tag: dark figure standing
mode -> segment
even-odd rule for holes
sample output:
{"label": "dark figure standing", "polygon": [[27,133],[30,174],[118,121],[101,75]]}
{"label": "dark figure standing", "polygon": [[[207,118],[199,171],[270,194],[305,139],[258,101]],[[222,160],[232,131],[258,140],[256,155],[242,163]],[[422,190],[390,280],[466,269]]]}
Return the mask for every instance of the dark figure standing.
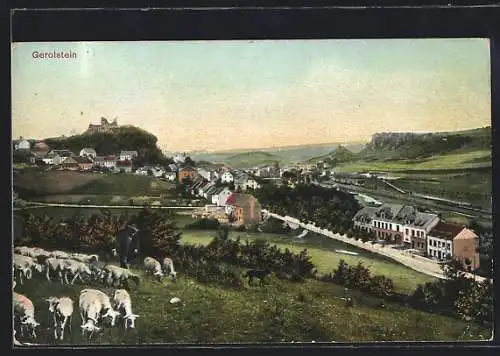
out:
{"label": "dark figure standing", "polygon": [[116,247],[113,251],[113,255],[115,256],[119,255],[120,263],[120,267],[124,268],[128,268],[128,262],[134,258],[139,254],[139,240],[138,233],[139,231],[135,225],[126,225],[125,227],[119,230],[116,236]]}
{"label": "dark figure standing", "polygon": [[256,278],[260,280],[260,286],[264,286],[264,280],[267,275],[271,274],[271,272],[268,268],[263,270],[249,270],[242,276],[244,277],[248,277],[248,282],[250,286],[252,281],[255,277]]}

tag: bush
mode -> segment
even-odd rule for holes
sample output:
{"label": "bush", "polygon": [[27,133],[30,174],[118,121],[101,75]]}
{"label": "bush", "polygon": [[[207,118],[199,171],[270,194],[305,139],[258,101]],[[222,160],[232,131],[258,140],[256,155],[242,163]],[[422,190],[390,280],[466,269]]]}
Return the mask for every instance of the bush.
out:
{"label": "bush", "polygon": [[219,229],[220,225],[219,221],[215,219],[210,219],[204,218],[196,221],[186,226],[187,229],[191,229],[210,230],[214,230]]}

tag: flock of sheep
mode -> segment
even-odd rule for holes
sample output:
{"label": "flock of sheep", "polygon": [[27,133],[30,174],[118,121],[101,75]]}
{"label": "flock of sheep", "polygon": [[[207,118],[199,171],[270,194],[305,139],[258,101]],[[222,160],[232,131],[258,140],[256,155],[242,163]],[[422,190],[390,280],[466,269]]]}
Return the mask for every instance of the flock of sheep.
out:
{"label": "flock of sheep", "polygon": [[[100,281],[108,286],[129,287],[128,280],[140,284],[140,277],[129,270],[111,264],[99,262],[99,256],[59,251],[47,251],[41,248],[20,246],[14,248],[13,265],[13,290],[16,285],[16,279],[22,285],[26,279],[31,279],[36,272],[41,278],[45,277],[50,283],[52,274],[57,276],[62,284],[73,284],[78,279],[83,282],[87,280]],[[115,327],[116,318],[120,317],[123,321],[124,329],[135,328],[135,319],[139,316],[132,312],[132,302],[129,294],[126,289],[116,289],[112,297],[97,289],[84,289],[80,291],[78,306],[82,323],[82,335],[88,334],[89,339],[95,331],[102,330],[97,324],[106,322]],[[22,345],[16,338],[16,328],[24,336],[29,335],[36,339],[36,328],[41,324],[36,321],[34,304],[29,298],[13,291],[14,319],[13,341],[15,345]],[[49,313],[53,320],[54,335],[55,339],[63,340],[66,326],[71,330],[71,320],[74,310],[74,301],[68,296],[57,297],[51,296],[45,299],[48,304]],[[175,282],[177,273],[174,269],[173,261],[167,257],[163,260],[163,265],[154,258],[146,257],[143,262],[147,274],[159,279],[165,276],[171,276]]]}

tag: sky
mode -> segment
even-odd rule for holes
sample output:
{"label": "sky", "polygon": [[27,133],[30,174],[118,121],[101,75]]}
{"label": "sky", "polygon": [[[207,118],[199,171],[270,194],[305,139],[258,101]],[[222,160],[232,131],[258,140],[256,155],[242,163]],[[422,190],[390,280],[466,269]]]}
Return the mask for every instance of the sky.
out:
{"label": "sky", "polygon": [[[167,151],[209,151],[247,148],[252,149],[307,144],[365,142],[376,132],[418,132],[451,131],[489,126],[491,121],[490,64],[489,43],[488,39],[384,39],[348,40],[181,41],[12,43],[12,136],[38,139],[82,133],[90,123],[98,124],[102,116],[110,120],[117,118],[119,124],[139,126],[155,135],[161,148]],[[33,58],[33,52],[71,51],[76,53],[76,58]]]}

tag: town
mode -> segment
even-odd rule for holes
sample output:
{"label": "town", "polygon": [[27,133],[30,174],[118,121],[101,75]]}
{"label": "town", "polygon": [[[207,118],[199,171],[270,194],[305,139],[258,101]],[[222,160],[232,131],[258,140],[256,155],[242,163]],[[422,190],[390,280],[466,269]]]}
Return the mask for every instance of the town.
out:
{"label": "town", "polygon": [[[15,347],[147,345],[318,344],[331,347],[359,342],[484,342],[493,339],[494,244],[490,48],[486,39],[470,39],[182,41],[19,43],[13,46],[12,87],[12,341]],[[71,61],[35,60],[31,53],[78,53]]]}
{"label": "town", "polygon": [[[14,153],[30,165],[47,170],[60,170],[77,171],[83,174],[93,172],[116,174],[130,174],[145,175],[180,184],[185,187],[188,197],[204,202],[204,206],[193,213],[197,218],[214,219],[233,226],[258,225],[264,217],[261,205],[252,193],[266,184],[280,187],[283,184],[292,188],[301,183],[308,184],[322,184],[318,181],[343,184],[353,181],[356,186],[358,177],[371,177],[377,174],[371,173],[336,174],[324,161],[314,165],[308,164],[297,164],[281,167],[277,164],[245,169],[232,169],[223,165],[215,169],[196,168],[191,158],[182,153],[172,157],[173,163],[165,166],[155,165],[135,166],[133,162],[138,156],[138,151],[132,148],[118,152],[114,155],[99,155],[93,147],[83,147],[76,154],[68,149],[53,150],[43,141],[32,142],[21,138],[14,142]],[[373,243],[390,243],[400,247],[407,254],[427,258],[437,263],[453,259],[461,261],[466,271],[471,272],[479,270],[478,235],[468,228],[441,220],[437,214],[419,211],[415,207],[401,204],[384,204],[376,200],[359,210],[353,218],[353,228],[371,234]],[[118,127],[116,121],[109,123],[106,118],[101,118],[101,125],[90,124],[87,132],[109,132]]]}

